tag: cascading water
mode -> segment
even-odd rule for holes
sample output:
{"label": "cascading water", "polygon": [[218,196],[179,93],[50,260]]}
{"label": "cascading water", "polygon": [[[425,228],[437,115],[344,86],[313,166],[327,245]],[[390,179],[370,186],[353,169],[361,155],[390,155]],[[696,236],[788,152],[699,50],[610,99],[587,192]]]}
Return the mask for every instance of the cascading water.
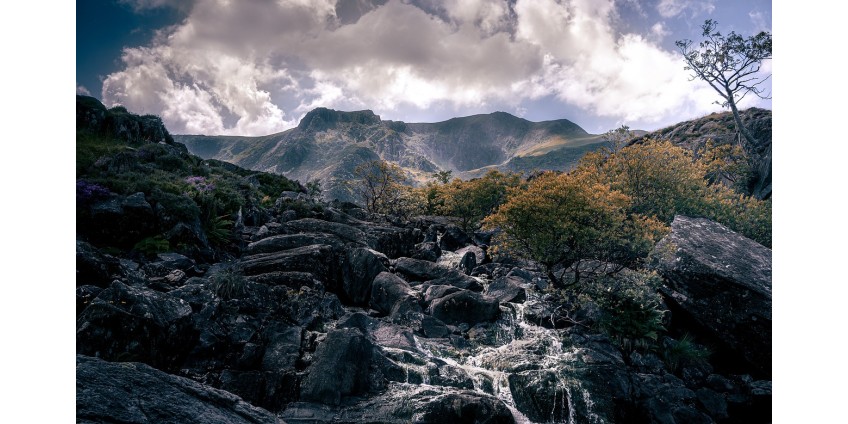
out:
{"label": "cascading water", "polygon": [[[581,418],[590,418],[591,423],[604,423],[603,419],[593,412],[593,404],[590,393],[581,387],[579,380],[570,375],[571,365],[575,361],[576,348],[563,349],[563,340],[568,338],[567,330],[547,328],[528,322],[525,316],[526,305],[510,303],[502,306],[502,317],[488,329],[488,339],[482,343],[471,343],[473,347],[466,349],[455,349],[443,339],[414,338],[416,351],[423,357],[421,362],[403,364],[409,374],[420,376],[406,382],[420,382],[418,386],[439,385],[431,375],[434,371],[424,364],[437,364],[439,369],[434,372],[441,373],[448,369],[459,370],[471,380],[475,391],[497,397],[507,406],[518,423],[576,423],[579,405]],[[539,301],[535,294],[531,295],[528,290],[528,301]],[[545,406],[545,410],[538,410],[540,404]],[[541,395],[541,400],[532,397]],[[517,389],[523,393],[512,393]],[[528,383],[533,390],[527,388]]]}

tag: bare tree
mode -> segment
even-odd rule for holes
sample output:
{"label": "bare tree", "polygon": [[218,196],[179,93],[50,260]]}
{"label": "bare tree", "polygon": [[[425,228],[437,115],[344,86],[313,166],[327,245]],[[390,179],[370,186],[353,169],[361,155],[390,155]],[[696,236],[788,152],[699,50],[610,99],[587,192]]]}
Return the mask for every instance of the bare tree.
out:
{"label": "bare tree", "polygon": [[726,37],[717,30],[718,23],[713,20],[706,20],[702,26],[704,40],[694,47],[693,41],[686,39],[677,41],[676,44],[682,53],[687,64],[684,69],[692,71],[691,78],[705,80],[721,97],[720,105],[731,109],[738,130],[746,140],[745,149],[749,154],[756,144],[756,139],[743,124],[736,105],[748,94],[753,93],[761,98],[770,99],[770,93],[766,93],[761,85],[772,75],[763,76],[760,72],[763,61],[772,59],[772,38],[770,33],[765,32],[746,38],[731,31]]}
{"label": "bare tree", "polygon": [[368,212],[385,213],[391,212],[395,207],[394,203],[398,201],[403,193],[403,184],[407,181],[403,171],[399,166],[383,160],[373,160],[359,165],[353,172],[354,179],[349,182],[354,195],[360,199]]}

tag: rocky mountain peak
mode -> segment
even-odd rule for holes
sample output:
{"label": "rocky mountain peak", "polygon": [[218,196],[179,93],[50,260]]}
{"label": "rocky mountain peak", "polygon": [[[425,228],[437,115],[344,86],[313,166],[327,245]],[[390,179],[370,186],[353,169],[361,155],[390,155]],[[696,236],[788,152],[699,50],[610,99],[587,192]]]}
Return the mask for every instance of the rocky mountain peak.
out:
{"label": "rocky mountain peak", "polygon": [[307,113],[300,122],[297,128],[303,131],[323,131],[334,127],[340,123],[345,123],[367,125],[375,125],[381,122],[380,116],[369,110],[346,112],[320,107]]}

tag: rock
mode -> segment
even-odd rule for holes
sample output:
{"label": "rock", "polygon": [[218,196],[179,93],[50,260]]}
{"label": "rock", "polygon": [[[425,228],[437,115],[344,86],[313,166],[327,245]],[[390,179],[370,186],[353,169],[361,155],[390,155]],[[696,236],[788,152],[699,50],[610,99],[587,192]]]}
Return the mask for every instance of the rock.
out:
{"label": "rock", "polygon": [[342,292],[345,298],[355,305],[365,305],[372,298],[371,294],[372,290],[372,283],[377,275],[385,271],[383,264],[379,257],[372,250],[363,248],[349,249],[345,254],[345,260],[341,268],[342,278]]}
{"label": "rock", "polygon": [[285,222],[282,226],[284,232],[288,234],[307,233],[318,233],[331,234],[336,236],[345,242],[350,242],[362,245],[367,245],[367,238],[366,233],[359,229],[348,225],[311,218],[304,218]]}
{"label": "rock", "polygon": [[126,197],[116,197],[93,204],[90,208],[90,216],[84,216],[78,227],[79,233],[87,235],[92,242],[122,248],[131,248],[137,242],[145,237],[152,235],[155,229],[153,208],[144,198],[144,194],[140,192]]}
{"label": "rock", "polygon": [[574,322],[568,318],[564,312],[559,309],[554,308],[546,302],[533,301],[527,303],[525,307],[525,312],[524,316],[526,321],[535,325],[551,329],[559,329],[573,326]]}
{"label": "rock", "polygon": [[508,375],[509,386],[517,409],[523,413],[531,420],[535,422],[561,422],[566,420],[569,415],[569,406],[572,402],[567,398],[571,395],[558,376],[553,371],[541,371],[531,370]]}
{"label": "rock", "polygon": [[286,405],[297,400],[299,379],[294,371],[282,372],[258,371],[254,370],[245,371],[226,369],[220,375],[220,388],[240,397],[252,404],[273,412],[279,411]]}
{"label": "rock", "polygon": [[421,321],[420,330],[423,335],[428,338],[443,338],[450,334],[449,328],[441,320],[425,314]]}
{"label": "rock", "polygon": [[423,260],[431,262],[436,262],[442,254],[441,250],[436,242],[423,242],[416,245],[414,250],[410,258],[416,259]]}
{"label": "rock", "polygon": [[170,375],[144,364],[129,362],[114,363],[77,354],[76,365],[76,415],[78,423],[121,422],[126,423],[174,423],[181,422],[204,423],[277,423],[275,416],[267,411],[249,404],[230,393],[203,385],[187,378]]}
{"label": "rock", "polygon": [[724,420],[729,417],[727,411],[727,403],[723,395],[707,388],[702,388],[696,391],[697,401],[711,417],[718,421]]}
{"label": "rock", "polygon": [[771,276],[771,250],[716,223],[705,219],[676,216],[672,224],[672,232],[658,243],[651,254],[652,264],[667,281],[663,293],[670,305],[675,306],[709,332],[712,338],[723,343],[762,375],[771,376]]}
{"label": "rock", "polygon": [[474,268],[475,268],[477,263],[474,253],[469,251],[470,252],[465,252],[462,256],[458,265],[458,269],[465,274],[469,275]]}
{"label": "rock", "polygon": [[448,225],[445,230],[439,241],[439,246],[442,250],[453,251],[473,243],[471,239],[462,229],[455,225]]}
{"label": "rock", "polygon": [[288,326],[279,324],[263,331],[263,336],[265,342],[261,365],[261,370],[276,372],[294,368],[296,363],[300,356],[301,344],[303,329],[296,326]]}
{"label": "rock", "polygon": [[527,284],[524,280],[514,277],[507,276],[499,278],[492,282],[486,289],[485,294],[494,298],[503,303],[509,302],[518,303],[525,303],[527,296],[523,284]]}
{"label": "rock", "polygon": [[388,272],[381,272],[373,280],[371,293],[370,306],[376,310],[386,314],[391,312],[395,304],[407,298],[414,298],[414,293],[408,283],[397,276]]}
{"label": "rock", "polygon": [[295,289],[305,286],[314,289],[319,289],[320,282],[317,282],[312,274],[307,272],[291,271],[279,271],[255,275],[251,277],[251,280],[257,283],[274,286],[275,285],[280,285]]}
{"label": "rock", "polygon": [[103,288],[95,286],[89,285],[84,285],[76,287],[76,315],[78,315],[90,304],[103,289]]}
{"label": "rock", "polygon": [[312,401],[332,405],[339,405],[343,397],[367,393],[371,386],[369,377],[374,345],[357,329],[341,329],[331,331],[319,346],[314,355],[315,359],[308,369],[308,373],[301,383],[301,400]]}
{"label": "rock", "polygon": [[419,242],[420,234],[410,228],[389,227],[373,225],[369,225],[361,227],[367,233],[367,244],[373,249],[384,254],[391,259],[411,256],[415,250],[415,245]]}
{"label": "rock", "polygon": [[248,276],[257,275],[272,272],[285,272],[289,271],[308,272],[324,282],[334,282],[338,280],[336,273],[336,266],[332,249],[330,245],[312,245],[279,252],[245,256],[241,262],[242,272]]}
{"label": "rock", "polygon": [[112,361],[131,361],[143,362],[167,371],[177,371],[199,335],[193,329],[191,318],[192,310],[188,302],[170,295],[143,288],[127,286],[117,280],[107,289],[103,290],[77,318],[76,345],[78,354],[98,357]]}
{"label": "rock", "polygon": [[435,300],[443,297],[449,294],[455,293],[461,291],[462,289],[453,286],[445,285],[431,285],[426,288],[424,296],[424,300],[425,304],[429,305]]}
{"label": "rock", "polygon": [[457,393],[451,393],[437,397],[424,406],[422,411],[411,422],[418,424],[439,424],[444,423],[467,424],[513,424],[515,420],[508,408],[496,398],[469,391],[464,391]]}
{"label": "rock", "polygon": [[[456,252],[458,255],[463,256],[470,252],[473,256],[475,261],[472,270],[479,264],[483,264],[486,260],[486,254],[484,250],[477,246],[473,245],[471,245],[458,249]],[[466,274],[470,274],[470,270],[469,272]]]}
{"label": "rock", "polygon": [[341,248],[344,243],[339,237],[333,235],[323,234],[314,234],[304,233],[302,234],[288,234],[272,236],[250,243],[245,250],[245,254],[250,255],[265,253],[270,253],[282,251],[314,245],[329,245],[335,248]]}
{"label": "rock", "polygon": [[448,273],[450,269],[428,261],[403,257],[397,259],[395,266],[395,270],[403,275],[412,281],[424,281],[437,279]]}
{"label": "rock", "polygon": [[500,315],[500,310],[498,301],[496,299],[474,292],[466,290],[461,290],[434,300],[429,306],[428,311],[432,316],[448,324],[468,323],[470,325],[486,321],[495,321]]}
{"label": "rock", "polygon": [[477,292],[482,292],[483,287],[479,280],[478,280],[473,277],[468,276],[456,270],[451,270],[447,273],[438,279],[428,281],[427,284],[440,285],[448,285],[460,288]]}
{"label": "rock", "polygon": [[105,288],[109,286],[115,277],[119,276],[122,272],[120,260],[112,256],[103,253],[90,244],[83,241],[76,240],[76,274],[77,286],[88,285],[92,285]]}

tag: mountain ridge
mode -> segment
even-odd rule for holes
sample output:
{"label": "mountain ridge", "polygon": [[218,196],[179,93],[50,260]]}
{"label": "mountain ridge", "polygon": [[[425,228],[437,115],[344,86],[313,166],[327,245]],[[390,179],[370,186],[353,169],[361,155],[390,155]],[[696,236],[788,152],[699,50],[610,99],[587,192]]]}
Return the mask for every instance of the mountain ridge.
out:
{"label": "mountain ridge", "polygon": [[[587,150],[586,145],[602,146],[600,136],[590,134],[568,119],[534,122],[503,112],[458,117],[435,123],[410,123],[383,119],[371,110],[341,111],[325,108],[316,108],[305,115],[296,127],[282,132],[259,137],[176,135],[174,139],[186,145],[190,152],[204,158],[228,161],[246,168],[279,173],[300,181],[323,180],[328,196],[346,200],[351,198],[341,183],[349,178],[357,165],[367,161],[381,159],[396,163],[406,171],[411,180],[420,183],[427,181],[434,172],[450,170],[459,178],[473,178],[492,168],[510,169],[510,160],[526,155],[545,155],[554,151],[575,150],[571,156],[578,158]],[[562,163],[556,170],[568,170],[575,161]]]}

